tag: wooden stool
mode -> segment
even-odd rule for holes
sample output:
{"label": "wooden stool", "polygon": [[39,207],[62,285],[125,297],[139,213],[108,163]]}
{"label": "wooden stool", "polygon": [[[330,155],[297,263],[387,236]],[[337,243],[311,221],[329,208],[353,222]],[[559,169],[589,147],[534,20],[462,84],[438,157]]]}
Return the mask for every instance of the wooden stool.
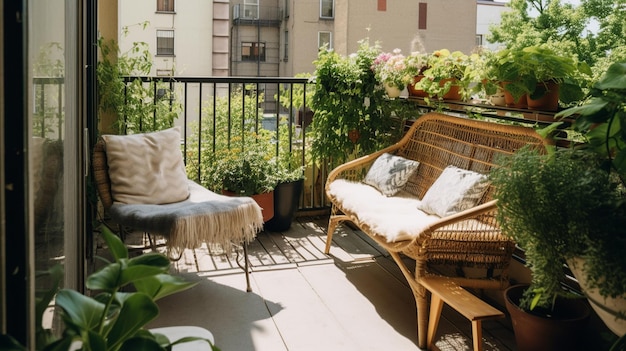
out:
{"label": "wooden stool", "polygon": [[482,331],[481,322],[485,320],[505,317],[504,313],[490,305],[461,287],[448,278],[431,276],[422,278],[418,281],[431,293],[431,300],[427,339],[427,349],[431,350],[444,302],[471,321],[472,325],[473,351],[482,351]]}

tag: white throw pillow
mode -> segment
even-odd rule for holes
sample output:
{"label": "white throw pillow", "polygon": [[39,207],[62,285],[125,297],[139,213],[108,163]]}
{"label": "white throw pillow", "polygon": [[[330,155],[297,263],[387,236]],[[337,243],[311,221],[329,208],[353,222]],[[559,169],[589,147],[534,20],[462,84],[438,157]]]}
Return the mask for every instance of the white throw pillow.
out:
{"label": "white throw pillow", "polygon": [[476,205],[483,195],[488,185],[487,176],[479,173],[458,168],[454,166],[447,166],[441,174],[425,194],[419,206],[422,211],[442,217],[445,217],[470,208]]}
{"label": "white throw pillow", "polygon": [[111,190],[114,201],[126,204],[163,204],[183,201],[189,196],[189,192],[180,145],[180,129],[176,127],[161,131],[143,134],[125,135],[103,135],[111,184]]}
{"label": "white throw pillow", "polygon": [[405,185],[410,177],[418,169],[419,162],[407,159],[400,156],[396,156],[388,153],[384,153],[377,158],[369,170],[363,181],[363,183],[373,186],[386,196],[393,196]]}

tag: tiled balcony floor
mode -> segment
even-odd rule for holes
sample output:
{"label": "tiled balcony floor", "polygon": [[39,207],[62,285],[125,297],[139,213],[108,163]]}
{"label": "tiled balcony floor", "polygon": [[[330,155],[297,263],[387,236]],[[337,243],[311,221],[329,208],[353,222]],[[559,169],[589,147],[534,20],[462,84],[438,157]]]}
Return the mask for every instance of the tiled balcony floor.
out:
{"label": "tiled balcony floor", "polygon": [[[207,247],[186,251],[181,260],[173,264],[176,273],[199,283],[193,289],[160,300],[161,315],[150,326],[196,325],[206,328],[214,334],[216,343],[223,351],[265,350],[269,351],[338,350],[420,350],[416,345],[416,307],[411,291],[394,262],[363,234],[344,225],[340,226],[335,234],[330,256],[323,254],[326,234],[327,217],[303,217],[296,220],[288,231],[281,233],[261,232],[249,248],[253,273],[251,275],[252,292],[246,292],[244,273],[233,261],[218,253],[211,253]],[[438,331],[436,346],[441,350],[472,350],[470,322],[446,306]],[[515,350],[514,339],[508,320],[484,322],[484,350]]]}

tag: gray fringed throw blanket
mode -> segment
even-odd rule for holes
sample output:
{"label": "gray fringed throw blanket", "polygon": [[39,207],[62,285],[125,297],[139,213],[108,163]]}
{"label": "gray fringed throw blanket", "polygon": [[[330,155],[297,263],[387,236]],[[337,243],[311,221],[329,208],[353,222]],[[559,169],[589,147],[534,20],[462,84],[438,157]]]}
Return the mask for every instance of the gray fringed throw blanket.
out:
{"label": "gray fringed throw blanket", "polygon": [[181,202],[160,205],[142,204],[128,204],[114,203],[109,210],[112,219],[116,222],[137,230],[158,234],[166,237],[168,248],[181,249],[191,249],[200,247],[203,242],[220,244],[226,252],[230,252],[231,243],[251,242],[263,225],[261,209],[251,197],[231,197],[218,194],[208,190],[189,179],[189,198]]}

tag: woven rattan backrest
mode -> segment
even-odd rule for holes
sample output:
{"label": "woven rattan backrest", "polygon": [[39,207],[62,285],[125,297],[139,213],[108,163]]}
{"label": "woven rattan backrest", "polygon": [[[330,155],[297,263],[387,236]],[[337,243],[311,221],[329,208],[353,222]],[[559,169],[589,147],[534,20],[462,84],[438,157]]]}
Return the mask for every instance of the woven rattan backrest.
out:
{"label": "woven rattan backrest", "polygon": [[113,198],[112,198],[110,177],[109,177],[107,160],[104,141],[100,138],[96,143],[94,147],[92,161],[94,180],[101,201],[105,210],[108,210],[113,203]]}
{"label": "woven rattan backrest", "polygon": [[[397,154],[421,162],[418,170],[406,185],[405,190],[422,198],[428,189],[438,177],[446,166],[451,165],[461,168],[487,174],[500,155],[508,155],[527,145],[531,145],[544,150],[546,141],[532,129],[526,127],[507,125],[450,116],[438,113],[428,113],[418,118],[401,142],[403,144]],[[491,196],[487,195],[483,201]]]}

